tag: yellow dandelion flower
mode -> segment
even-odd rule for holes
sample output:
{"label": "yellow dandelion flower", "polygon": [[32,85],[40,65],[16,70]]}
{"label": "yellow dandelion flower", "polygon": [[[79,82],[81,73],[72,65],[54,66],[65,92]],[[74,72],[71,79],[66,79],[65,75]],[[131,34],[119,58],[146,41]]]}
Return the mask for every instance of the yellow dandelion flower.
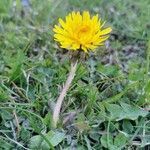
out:
{"label": "yellow dandelion flower", "polygon": [[59,19],[59,24],[61,25],[55,25],[54,29],[52,30],[56,33],[54,35],[55,41],[59,42],[62,48],[65,48],[71,50],[78,50],[80,49],[85,51],[86,52],[89,50],[93,50],[99,46],[104,44],[104,42],[109,36],[108,34],[113,30],[109,27],[104,29],[102,28],[104,24],[100,21],[102,20],[98,18],[98,15],[91,17],[88,11],[84,11],[81,16],[80,12],[73,12],[67,15],[64,22],[62,19]]}

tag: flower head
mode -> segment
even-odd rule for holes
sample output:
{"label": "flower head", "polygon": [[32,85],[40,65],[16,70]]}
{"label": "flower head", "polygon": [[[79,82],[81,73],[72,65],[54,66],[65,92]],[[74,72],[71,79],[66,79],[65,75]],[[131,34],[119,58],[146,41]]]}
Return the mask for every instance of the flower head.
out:
{"label": "flower head", "polygon": [[61,25],[55,25],[54,29],[52,30],[56,33],[54,35],[55,41],[59,42],[62,48],[65,48],[71,50],[76,50],[80,49],[86,52],[89,50],[93,50],[99,46],[104,44],[104,42],[109,36],[108,34],[110,33],[112,29],[110,27],[103,29],[102,28],[104,24],[101,21],[98,17],[98,15],[91,17],[88,11],[84,11],[81,16],[80,12],[73,12],[68,14],[68,17],[67,15],[64,22],[62,19],[59,19],[59,24]]}

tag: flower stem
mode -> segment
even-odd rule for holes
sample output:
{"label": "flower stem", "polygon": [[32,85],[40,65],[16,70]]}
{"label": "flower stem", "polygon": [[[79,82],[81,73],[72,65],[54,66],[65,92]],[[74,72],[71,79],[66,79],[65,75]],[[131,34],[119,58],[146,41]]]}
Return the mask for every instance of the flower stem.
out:
{"label": "flower stem", "polygon": [[57,123],[59,119],[60,110],[62,105],[62,103],[64,99],[64,97],[65,97],[70,86],[72,82],[72,81],[74,78],[77,67],[78,61],[74,62],[72,62],[71,65],[70,71],[68,77],[64,86],[56,102],[56,103],[53,114],[53,125],[56,129],[57,125]]}

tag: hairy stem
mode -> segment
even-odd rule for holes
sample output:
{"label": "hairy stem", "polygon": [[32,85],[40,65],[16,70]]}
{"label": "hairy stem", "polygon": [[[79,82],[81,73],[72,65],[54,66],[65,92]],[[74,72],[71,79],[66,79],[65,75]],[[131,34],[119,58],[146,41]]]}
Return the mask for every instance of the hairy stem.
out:
{"label": "hairy stem", "polygon": [[57,121],[58,123],[60,111],[62,104],[63,101],[65,96],[66,96],[68,90],[72,82],[72,81],[74,78],[77,66],[77,60],[76,62],[72,62],[71,64],[71,68],[67,79],[65,84],[56,102],[56,103],[53,114],[53,126],[56,127],[57,125]]}

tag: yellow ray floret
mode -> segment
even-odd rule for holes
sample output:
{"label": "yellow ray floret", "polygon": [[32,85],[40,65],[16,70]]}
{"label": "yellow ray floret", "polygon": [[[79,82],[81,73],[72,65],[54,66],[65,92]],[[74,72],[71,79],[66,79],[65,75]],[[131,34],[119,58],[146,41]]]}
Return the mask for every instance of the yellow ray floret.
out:
{"label": "yellow ray floret", "polygon": [[93,50],[98,47],[98,46],[103,45],[104,41],[109,37],[108,35],[112,30],[110,27],[103,29],[102,28],[104,24],[101,21],[98,17],[98,15],[91,17],[88,11],[84,11],[81,16],[80,12],[73,12],[67,15],[64,22],[62,19],[59,19],[59,25],[55,25],[54,29],[52,30],[56,33],[54,35],[55,41],[59,42],[62,48],[65,48],[71,50],[76,50],[80,49],[85,51],[86,53],[88,49],[89,50]]}

